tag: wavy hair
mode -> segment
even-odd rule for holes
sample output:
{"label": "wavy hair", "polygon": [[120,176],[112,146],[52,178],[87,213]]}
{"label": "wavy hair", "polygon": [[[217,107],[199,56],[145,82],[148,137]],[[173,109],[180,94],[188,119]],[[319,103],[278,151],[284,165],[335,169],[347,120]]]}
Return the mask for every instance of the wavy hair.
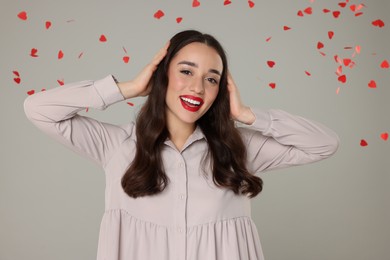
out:
{"label": "wavy hair", "polygon": [[184,46],[194,42],[200,42],[216,50],[222,60],[223,66],[218,95],[210,108],[197,122],[207,140],[208,146],[208,152],[205,158],[209,159],[215,185],[232,190],[236,194],[244,194],[252,198],[261,192],[263,184],[261,178],[249,173],[246,167],[246,148],[239,133],[230,117],[230,110],[229,95],[227,87],[227,78],[228,66],[226,54],[221,45],[213,36],[193,30],[186,30],[178,33],[171,38],[167,53],[158,66],[151,79],[151,90],[145,103],[141,109],[136,119],[136,134],[137,140],[135,157],[121,180],[122,187],[129,196],[134,198],[157,194],[163,191],[168,184],[169,180],[164,170],[161,154],[164,142],[169,136],[166,124],[166,114],[160,112],[166,109],[165,99],[168,83],[168,71],[171,60]]}

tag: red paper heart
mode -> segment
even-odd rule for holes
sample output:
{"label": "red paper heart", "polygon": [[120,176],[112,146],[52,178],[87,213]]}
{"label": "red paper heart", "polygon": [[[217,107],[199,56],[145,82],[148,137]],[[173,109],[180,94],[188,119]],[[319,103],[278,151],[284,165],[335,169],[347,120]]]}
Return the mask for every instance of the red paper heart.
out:
{"label": "red paper heart", "polygon": [[339,17],[340,13],[340,11],[334,11],[333,14],[334,17],[337,18]]}
{"label": "red paper heart", "polygon": [[363,12],[359,12],[355,14],[355,17],[359,16],[363,14]]}
{"label": "red paper heart", "polygon": [[321,42],[318,42],[317,45],[317,49],[322,49],[324,46],[325,45]]}
{"label": "red paper heart", "polygon": [[29,95],[33,95],[35,92],[35,90],[31,90],[26,93]]}
{"label": "red paper heart", "polygon": [[124,56],[123,59],[124,63],[128,63],[130,59],[130,57],[128,56]]}
{"label": "red paper heart", "polygon": [[64,80],[57,80],[57,81],[61,87],[62,86],[64,85]]}
{"label": "red paper heart", "polygon": [[344,66],[348,66],[351,62],[351,59],[347,58],[343,59],[343,62]]}
{"label": "red paper heart", "polygon": [[82,52],[78,55],[78,59],[79,59],[83,56],[83,52]]}
{"label": "red paper heart", "polygon": [[328,9],[323,9],[324,14],[325,13],[329,13],[331,11]]}
{"label": "red paper heart", "polygon": [[192,7],[196,7],[200,6],[200,2],[197,0],[193,0],[192,5]]}
{"label": "red paper heart", "polygon": [[389,62],[386,60],[385,60],[381,63],[380,67],[381,65],[381,68],[389,68]]}
{"label": "red paper heart", "polygon": [[311,76],[311,73],[307,71],[305,71],[306,75]]}
{"label": "red paper heart", "polygon": [[291,28],[287,26],[285,26],[284,25],[283,30],[287,31],[285,30],[290,30]]}
{"label": "red paper heart", "polygon": [[270,41],[272,37],[268,37],[266,40],[266,42],[269,42]]}
{"label": "red paper heart", "polygon": [[101,42],[106,42],[107,40],[106,36],[103,34],[102,34],[99,39]]}
{"label": "red paper heart", "polygon": [[129,106],[133,106],[135,105],[131,102],[127,102],[127,103]]}
{"label": "red paper heart", "polygon": [[273,61],[267,61],[268,66],[271,68],[273,68],[275,64],[275,62]]}
{"label": "red paper heart", "polygon": [[13,74],[18,77],[20,77],[20,75],[18,71],[13,71]]}
{"label": "red paper heart", "polygon": [[58,53],[58,59],[62,59],[64,55],[61,49]]}
{"label": "red paper heart", "polygon": [[308,7],[305,9],[304,10],[305,13],[310,15],[311,13],[312,15],[312,8],[310,7]]}
{"label": "red paper heart", "polygon": [[382,27],[385,25],[383,21],[380,19],[376,20],[372,22],[373,25],[381,28]]}
{"label": "red paper heart", "polygon": [[254,2],[249,0],[248,3],[249,7],[252,8],[256,5],[255,4]]}
{"label": "red paper heart", "polygon": [[269,83],[269,86],[273,89],[277,88],[276,87],[276,84],[274,83]]}
{"label": "red paper heart", "polygon": [[225,0],[224,3],[224,5],[228,5],[232,3],[231,2],[230,0]]}
{"label": "red paper heart", "polygon": [[338,81],[341,81],[339,82],[345,83],[346,81],[346,75],[342,75],[338,77]]}
{"label": "red paper heart", "polygon": [[21,80],[20,78],[14,78],[14,81],[18,84],[20,84]]}
{"label": "red paper heart", "polygon": [[33,48],[32,47],[30,54],[30,56],[34,57],[38,57],[37,52],[39,51],[37,49]]}
{"label": "red paper heart", "polygon": [[158,10],[156,13],[155,11],[154,18],[159,19],[163,17],[165,15],[163,11],[162,10]]}
{"label": "red paper heart", "polygon": [[361,139],[360,143],[361,147],[362,145],[363,147],[368,145],[368,143],[363,139]]}
{"label": "red paper heart", "polygon": [[51,26],[51,22],[50,21],[46,21],[45,25],[46,29],[49,29]]}
{"label": "red paper heart", "polygon": [[338,5],[343,8],[345,7],[347,3],[343,2],[340,2]]}
{"label": "red paper heart", "polygon": [[42,88],[41,91],[46,91],[46,89],[44,88]]}
{"label": "red paper heart", "polygon": [[298,16],[303,17],[304,15],[302,11],[300,9],[297,14]]}
{"label": "red paper heart", "polygon": [[328,31],[328,35],[329,39],[332,39],[334,35],[334,32],[332,31]]}
{"label": "red paper heart", "polygon": [[21,11],[23,12],[20,12],[17,16],[22,20],[27,20],[27,13],[25,11]]}
{"label": "red paper heart", "polygon": [[178,17],[177,19],[176,17],[176,22],[179,23],[181,22],[183,18],[182,17]]}
{"label": "red paper heart", "polygon": [[376,82],[373,80],[371,80],[368,84],[369,87],[372,88],[376,88]]}
{"label": "red paper heart", "polygon": [[388,140],[389,134],[386,132],[385,132],[380,135],[383,140],[386,141]]}
{"label": "red paper heart", "polygon": [[354,12],[356,11],[356,5],[354,4],[350,6],[350,10]]}

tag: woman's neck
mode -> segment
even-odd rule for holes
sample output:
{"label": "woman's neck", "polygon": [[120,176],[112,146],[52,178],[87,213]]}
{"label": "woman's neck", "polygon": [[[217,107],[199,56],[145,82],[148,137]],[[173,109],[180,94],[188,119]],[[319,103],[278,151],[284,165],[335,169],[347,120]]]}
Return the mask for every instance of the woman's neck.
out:
{"label": "woman's neck", "polygon": [[179,151],[181,151],[183,147],[190,135],[194,132],[196,125],[194,124],[188,124],[184,123],[179,125],[175,124],[175,125],[167,123],[167,128],[169,132],[169,137]]}

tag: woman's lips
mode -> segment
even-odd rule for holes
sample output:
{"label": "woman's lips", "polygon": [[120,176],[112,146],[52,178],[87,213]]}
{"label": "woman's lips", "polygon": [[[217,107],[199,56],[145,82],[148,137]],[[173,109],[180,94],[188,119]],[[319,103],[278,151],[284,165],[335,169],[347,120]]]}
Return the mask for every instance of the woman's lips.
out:
{"label": "woman's lips", "polygon": [[180,100],[183,107],[184,108],[189,111],[194,112],[198,111],[203,104],[203,99],[201,99],[201,98],[189,95],[182,95],[181,97],[180,95]]}

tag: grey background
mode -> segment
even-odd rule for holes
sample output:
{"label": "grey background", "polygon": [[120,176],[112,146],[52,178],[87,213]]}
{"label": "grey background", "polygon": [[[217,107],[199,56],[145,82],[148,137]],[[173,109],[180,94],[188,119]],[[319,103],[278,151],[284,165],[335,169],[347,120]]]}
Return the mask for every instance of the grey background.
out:
{"label": "grey background", "polygon": [[[265,108],[280,108],[322,122],[337,132],[341,140],[339,151],[330,159],[314,164],[268,172],[263,175],[265,186],[263,193],[253,200],[253,217],[259,231],[267,260],[291,259],[296,260],[381,260],[390,259],[390,191],[389,142],[379,137],[382,132],[390,131],[389,113],[390,69],[380,69],[379,64],[385,59],[390,60],[390,40],[388,15],[390,7],[389,1],[351,1],[344,9],[338,6],[338,1],[266,1],[254,0],[255,6],[250,9],[247,1],[231,0],[232,4],[224,6],[222,1],[200,0],[201,5],[193,9],[191,0],[97,1],[1,1],[0,21],[0,107],[1,124],[0,147],[0,260],[29,259],[95,259],[99,227],[104,207],[104,172],[91,162],[74,154],[41,133],[25,118],[22,105],[28,90],[58,87],[57,79],[63,79],[66,83],[88,79],[99,79],[111,73],[121,80],[128,80],[135,76],[172,35],[181,30],[193,28],[212,34],[222,42],[228,54],[231,72],[247,105]],[[124,102],[112,106],[104,112],[89,110],[87,115],[105,121],[120,124],[132,119],[144,100],[135,98],[133,108]],[[357,63],[353,69],[343,68],[348,78],[345,85],[337,81],[335,55],[345,58],[351,57],[353,51],[343,47],[361,45],[362,51],[352,59]],[[349,5],[364,3],[363,15],[356,18],[349,9]],[[322,12],[323,8],[342,11],[338,19]],[[312,5],[313,14],[299,17],[296,12]],[[316,47],[318,41],[324,42],[326,56],[320,55]],[[371,21],[382,18],[386,25],[382,28],[372,26]],[[19,85],[14,82],[13,69],[20,72],[22,81]],[[25,10],[28,14],[27,22],[17,18],[18,12]],[[122,60],[124,53],[123,46],[128,52],[131,61],[126,65]],[[166,15],[158,20],[152,16],[160,8]],[[39,57],[33,58],[29,56],[31,48],[37,48]],[[373,78],[379,87],[370,90],[367,85]],[[267,59],[276,61],[276,66],[271,70],[266,64]],[[100,34],[105,34],[108,40],[105,44],[98,41]],[[54,23],[48,31],[44,28],[46,19]],[[333,30],[336,36],[330,41],[327,36],[328,30]],[[57,54],[60,49],[64,52],[64,58],[58,61]],[[359,146],[361,138],[367,140],[368,147]],[[268,82],[276,82],[277,88],[270,89]],[[180,24],[176,23],[176,17],[184,17]],[[282,30],[284,25],[291,27],[289,31]]]}

